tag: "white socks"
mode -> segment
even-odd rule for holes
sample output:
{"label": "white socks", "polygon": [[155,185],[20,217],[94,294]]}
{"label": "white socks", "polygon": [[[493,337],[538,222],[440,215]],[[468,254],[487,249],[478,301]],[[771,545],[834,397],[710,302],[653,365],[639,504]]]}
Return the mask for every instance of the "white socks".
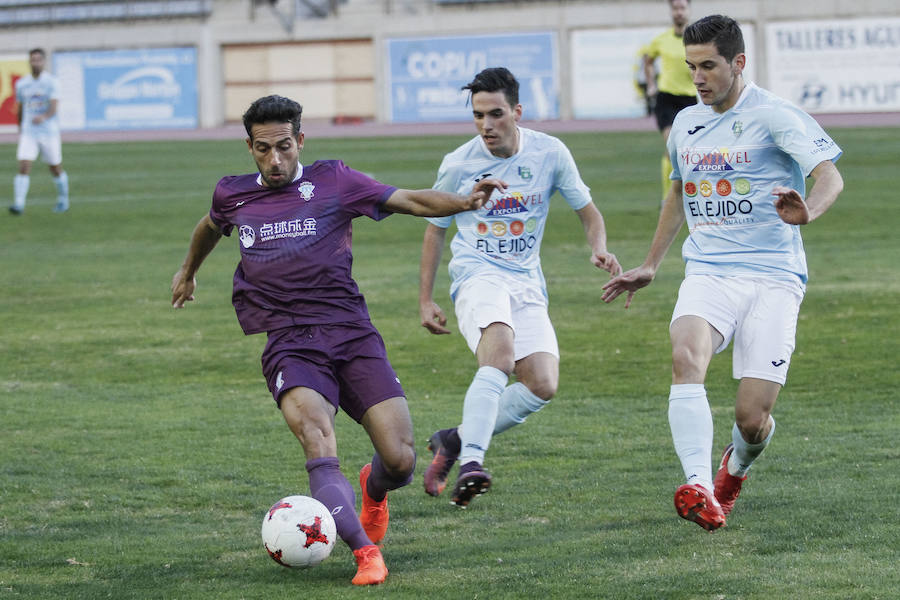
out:
{"label": "white socks", "polygon": [[[30,175],[20,174],[16,174],[14,178],[14,191],[13,206],[21,211],[25,209],[26,200],[30,185]],[[67,210],[69,206],[69,185],[67,173],[63,170],[58,177],[52,177],[57,190],[57,203],[55,209],[58,212]]]}
{"label": "white socks", "polygon": [[16,174],[14,178],[14,206],[19,209],[24,210],[26,199],[30,184],[30,175]]}
{"label": "white socks", "polygon": [[677,384],[670,387],[668,416],[675,450],[681,462],[687,483],[701,485],[713,492],[711,455],[713,438],[713,424],[711,412],[703,384]]}
{"label": "white socks", "polygon": [[733,476],[742,478],[746,475],[755,459],[760,455],[770,442],[775,430],[775,422],[770,414],[769,419],[771,426],[769,434],[763,441],[757,444],[748,444],[743,438],[738,427],[735,423],[732,432],[732,442],[734,446],[734,450],[729,458],[727,466],[728,472]]}
{"label": "white socks", "polygon": [[457,430],[461,440],[460,466],[472,461],[482,464],[493,434],[498,414],[499,401],[508,381],[508,374],[488,365],[479,368],[468,389],[464,401],[462,423]]}
{"label": "white socks", "polygon": [[493,432],[494,435],[501,433],[514,426],[523,423],[528,415],[538,411],[549,403],[534,394],[521,382],[517,382],[505,388],[500,398],[497,417]]}
{"label": "white socks", "polygon": [[68,177],[66,172],[62,171],[58,177],[54,177],[53,180],[57,189],[57,203],[56,210],[59,211],[68,209],[69,205],[69,192]]}

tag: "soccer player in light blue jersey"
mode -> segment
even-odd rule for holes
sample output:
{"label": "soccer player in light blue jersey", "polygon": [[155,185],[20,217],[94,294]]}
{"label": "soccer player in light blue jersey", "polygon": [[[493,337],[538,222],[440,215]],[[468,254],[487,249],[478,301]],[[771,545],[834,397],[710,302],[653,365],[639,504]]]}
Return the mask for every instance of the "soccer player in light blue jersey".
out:
{"label": "soccer player in light blue jersey", "polygon": [[[427,446],[435,455],[424,476],[425,492],[436,497],[444,490],[450,469],[458,459],[461,465],[451,501],[462,508],[490,487],[491,477],[482,464],[492,436],[523,422],[528,415],[541,409],[556,394],[559,372],[559,353],[555,333],[548,314],[548,297],[539,254],[551,198],[557,191],[581,219],[593,264],[614,275],[622,271],[615,256],[608,252],[604,221],[580,176],[569,149],[558,139],[517,125],[524,111],[518,97],[519,83],[506,68],[487,68],[462,89],[470,91],[473,116],[479,135],[444,157],[434,188],[450,192],[471,188],[474,183],[490,176],[508,183],[506,191],[494,194],[482,208],[445,218],[430,219],[424,237],[420,273],[420,323],[433,334],[448,334],[445,315],[432,296],[447,229],[455,219],[458,230],[451,243],[452,257],[449,268],[452,281],[450,290],[460,330],[480,365],[464,399],[461,425],[433,433]],[[516,382],[509,385],[509,375],[515,374]]]}
{"label": "soccer player in light blue jersey", "polygon": [[[794,105],[742,79],[746,59],[740,26],[731,18],[713,14],[687,27],[684,36],[687,63],[702,103],[677,115],[667,145],[673,166],[672,183],[645,263],[614,278],[604,286],[603,300],[608,302],[627,292],[626,309],[637,290],[651,283],[663,258],[685,220],[690,231],[681,251],[687,267],[670,326],[673,372],[668,414],[674,445],[687,481],[674,495],[677,514],[711,531],[724,525],[751,466],[771,441],[776,426],[771,413],[785,380],[794,348],[797,317],[807,281],[807,266],[799,228],[821,216],[835,202],[844,185],[835,163],[842,151],[811,117]],[[724,350],[733,338],[733,376],[739,380],[731,444],[727,444],[714,479],[712,473],[713,421],[704,385],[707,368],[713,355]],[[814,179],[812,190],[805,194],[806,177]]]}
{"label": "soccer player in light blue jersey", "polygon": [[48,165],[57,189],[57,201],[54,212],[65,212],[69,207],[69,194],[68,177],[62,166],[61,136],[58,118],[59,86],[57,79],[45,70],[46,54],[43,49],[35,48],[29,52],[30,73],[16,81],[15,92],[20,135],[17,150],[18,172],[14,179],[14,200],[8,211],[18,216],[23,213],[30,182],[31,165],[40,155]]}

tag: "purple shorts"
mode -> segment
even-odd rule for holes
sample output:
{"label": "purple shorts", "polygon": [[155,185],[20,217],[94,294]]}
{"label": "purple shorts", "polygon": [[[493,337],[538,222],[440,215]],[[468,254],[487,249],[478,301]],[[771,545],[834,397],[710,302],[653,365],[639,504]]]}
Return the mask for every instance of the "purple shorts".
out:
{"label": "purple shorts", "polygon": [[406,396],[398,378],[388,360],[383,340],[370,321],[361,322],[289,327],[268,332],[268,341],[261,357],[262,369],[269,389],[279,407],[281,394],[294,387],[305,387],[315,390],[327,399],[335,408],[340,408],[358,423],[369,408],[390,398]]}

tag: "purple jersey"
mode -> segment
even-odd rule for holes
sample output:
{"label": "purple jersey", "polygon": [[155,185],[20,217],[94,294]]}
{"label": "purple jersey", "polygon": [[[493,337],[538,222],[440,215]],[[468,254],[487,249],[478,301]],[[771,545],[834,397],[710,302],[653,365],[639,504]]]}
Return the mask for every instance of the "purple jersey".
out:
{"label": "purple jersey", "polygon": [[364,215],[378,221],[390,215],[382,206],[397,188],[383,184],[348,167],[338,160],[318,161],[307,167],[301,167],[297,179],[281,188],[268,188],[261,185],[258,174],[225,177],[217,184],[210,212],[211,219],[227,236],[237,227],[240,243],[241,260],[235,272],[232,301],[243,331],[248,335],[295,325],[327,324],[365,320],[369,318],[366,303],[351,275],[352,261],[351,245],[352,219]]}

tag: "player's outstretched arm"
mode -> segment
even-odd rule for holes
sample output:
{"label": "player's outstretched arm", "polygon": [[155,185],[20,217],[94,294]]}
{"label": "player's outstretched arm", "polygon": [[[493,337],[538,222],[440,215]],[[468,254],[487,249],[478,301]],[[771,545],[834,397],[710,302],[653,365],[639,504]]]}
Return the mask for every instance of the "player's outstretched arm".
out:
{"label": "player's outstretched arm", "polygon": [[183,263],[173,277],[171,287],[173,308],[183,308],[185,302],[194,300],[194,293],[196,286],[195,276],[201,264],[217,244],[222,235],[221,230],[214,224],[207,213],[198,223],[192,234],[188,251]]}
{"label": "player's outstretched arm", "polygon": [[627,293],[625,304],[625,308],[628,308],[636,291],[650,284],[655,276],[655,270],[645,264],[620,274],[604,284],[601,298],[604,302],[609,303],[623,293]]}
{"label": "player's outstretched arm", "polygon": [[674,180],[664,204],[649,252],[642,265],[614,277],[603,286],[602,301],[609,303],[623,293],[627,293],[625,308],[629,307],[635,292],[651,283],[659,266],[685,220],[682,198],[681,180]]}
{"label": "player's outstretched arm", "polygon": [[831,159],[818,164],[810,174],[815,182],[805,201],[796,190],[782,186],[775,187],[772,192],[775,197],[775,207],[782,220],[786,223],[794,225],[804,225],[814,220],[826,212],[833,205],[843,188],[843,179]]}
{"label": "player's outstretched arm", "polygon": [[592,251],[590,259],[593,265],[608,272],[612,277],[621,273],[622,269],[615,255],[609,252],[607,248],[607,239],[604,219],[595,204],[591,203],[576,211],[584,229],[586,239]]}
{"label": "player's outstretched arm", "polygon": [[384,204],[385,208],[392,212],[427,217],[447,216],[470,210],[476,210],[483,206],[495,189],[503,191],[508,187],[505,182],[497,179],[489,178],[477,182],[468,196],[462,196],[453,193],[432,189],[411,190],[407,189],[397,189]]}
{"label": "player's outstretched arm", "polygon": [[429,223],[424,235],[420,265],[419,297],[420,317],[420,324],[432,334],[451,334],[450,330],[446,326],[447,318],[438,304],[434,302],[433,297],[434,284],[438,267],[440,262],[446,234],[446,229]]}

